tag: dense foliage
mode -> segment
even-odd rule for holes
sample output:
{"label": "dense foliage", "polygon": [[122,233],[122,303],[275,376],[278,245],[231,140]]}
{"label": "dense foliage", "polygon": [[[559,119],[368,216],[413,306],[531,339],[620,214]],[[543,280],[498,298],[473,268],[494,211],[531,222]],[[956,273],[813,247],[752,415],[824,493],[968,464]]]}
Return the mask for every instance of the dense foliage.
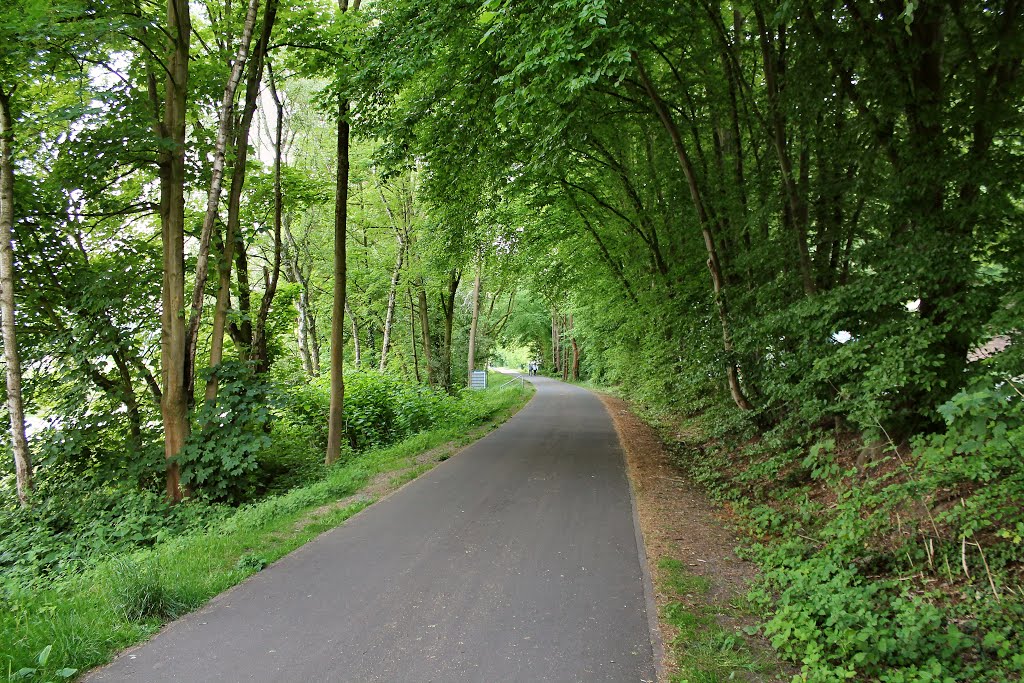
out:
{"label": "dense foliage", "polygon": [[[1013,2],[986,8],[892,3],[874,12],[856,2],[840,7],[784,4],[633,3],[629,7],[600,2],[458,4],[437,12],[428,3],[409,0],[379,5],[380,26],[369,42],[380,54],[366,78],[380,84],[369,109],[379,131],[430,160],[427,193],[439,202],[460,203],[467,166],[511,207],[533,260],[534,288],[563,313],[572,313],[589,374],[686,401],[725,381],[739,407],[755,407],[768,423],[794,414],[805,423],[840,417],[863,431],[883,427],[902,436],[937,425],[935,409],[983,369],[967,365],[969,349],[1018,329],[1021,252],[1018,134],[1021,126],[1020,13]],[[454,128],[446,123],[457,112],[470,121]]]}
{"label": "dense foliage", "polygon": [[1013,681],[1024,671],[1017,645],[1024,636],[1024,606],[1019,597],[1021,574],[1021,469],[1019,458],[1005,456],[1021,438],[1020,403],[1005,400],[1015,385],[1004,383],[963,390],[940,408],[949,425],[946,431],[920,437],[911,445],[892,446],[889,457],[861,466],[847,435],[807,433],[816,442],[802,445],[778,431],[750,439],[735,423],[709,414],[665,426],[688,436],[676,446],[680,464],[738,513],[744,527],[757,541],[747,553],[766,570],[756,596],[762,606],[775,610],[764,631],[781,654],[803,664],[805,680],[958,681]]}
{"label": "dense foliage", "polygon": [[[1021,2],[884,2],[501,0],[225,3],[15,0],[0,11],[0,270],[8,412],[0,417],[14,438],[0,468],[1,566],[16,574],[61,572],[109,549],[146,545],[219,517],[221,510],[316,478],[313,451],[355,462],[360,453],[467,414],[458,389],[485,358],[541,359],[546,372],[621,387],[659,412],[700,421],[708,441],[689,444],[693,472],[735,505],[766,546],[758,554],[779,609],[767,628],[781,653],[801,663],[806,680],[1012,679],[1021,631],[1021,426],[1024,127],[1024,7]],[[330,409],[341,388],[342,355],[348,368],[343,411]]]}
{"label": "dense foliage", "polygon": [[1024,9],[1018,2],[745,2],[454,2],[442,8],[420,0],[378,3],[360,83],[369,90],[365,120],[393,155],[412,153],[428,161],[424,194],[450,216],[469,194],[496,196],[515,225],[531,283],[531,301],[518,308],[508,330],[544,357],[547,371],[617,386],[658,412],[714,426],[693,444],[680,428],[692,471],[734,505],[765,546],[755,555],[767,568],[766,598],[780,597],[767,631],[780,653],[803,666],[800,680],[1012,680],[1020,675],[1022,624],[1018,413],[1022,404],[1022,169]]}
{"label": "dense foliage", "polygon": [[[408,468],[408,455],[456,439],[522,400],[517,392],[464,392],[468,362],[484,365],[510,315],[517,255],[509,242],[500,260],[478,240],[448,241],[422,194],[423,166],[411,159],[386,168],[373,158],[381,143],[369,136],[355,140],[343,158],[335,150],[337,100],[350,73],[339,62],[366,27],[358,12],[339,13],[335,3],[139,3],[20,0],[0,6],[0,292],[13,298],[5,313],[2,428],[16,438],[2,445],[0,476],[0,669],[17,680],[61,680],[102,661],[360,508],[361,502],[292,528],[302,514],[352,493],[382,470]],[[333,310],[336,189],[340,160],[348,162],[348,217],[341,227],[348,251],[344,316]],[[348,379],[340,422],[345,439],[339,463],[324,465],[329,429],[331,348],[342,347]],[[476,298],[466,290],[479,278]]]}

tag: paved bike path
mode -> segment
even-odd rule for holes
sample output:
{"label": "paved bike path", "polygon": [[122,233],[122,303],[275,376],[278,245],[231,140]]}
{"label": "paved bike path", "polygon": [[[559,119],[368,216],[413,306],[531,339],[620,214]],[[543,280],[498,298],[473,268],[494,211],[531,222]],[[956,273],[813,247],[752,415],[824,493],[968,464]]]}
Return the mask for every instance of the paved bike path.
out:
{"label": "paved bike path", "polygon": [[649,623],[629,489],[618,438],[601,401],[583,389],[544,378],[531,378],[537,387],[535,398],[505,425],[391,495],[250,578],[85,679],[90,682],[241,681],[251,682],[330,681],[533,683],[542,682],[653,681],[655,677]]}

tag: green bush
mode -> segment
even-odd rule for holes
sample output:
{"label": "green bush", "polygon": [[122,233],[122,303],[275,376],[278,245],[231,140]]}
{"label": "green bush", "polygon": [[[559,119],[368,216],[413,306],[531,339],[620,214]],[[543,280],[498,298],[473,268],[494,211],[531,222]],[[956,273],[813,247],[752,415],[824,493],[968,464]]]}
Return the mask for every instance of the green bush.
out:
{"label": "green bush", "polygon": [[459,407],[456,400],[443,392],[419,385],[407,384],[392,376],[370,371],[362,371],[346,376],[345,424],[350,445],[356,452],[393,443],[454,417]]}
{"label": "green bush", "polygon": [[[890,445],[890,452],[861,472],[841,470],[833,454],[834,442],[825,438],[810,448],[781,451],[783,461],[801,462],[807,481],[786,491],[771,490],[771,503],[741,505],[750,530],[777,540],[755,550],[754,556],[765,567],[762,604],[775,610],[764,629],[780,653],[803,666],[800,680],[814,683],[850,679],[890,683],[974,681],[1000,682],[1020,680],[1024,672],[1024,602],[1016,589],[1022,558],[1024,479],[1024,399],[1011,381],[988,377],[955,395],[938,409],[946,423],[946,431],[917,438],[911,454]],[[814,479],[826,485],[836,495],[827,515],[801,491]]]}
{"label": "green bush", "polygon": [[835,553],[827,550],[806,555],[797,543],[788,543],[770,550],[761,547],[757,557],[768,567],[762,588],[753,594],[765,606],[774,605],[774,614],[763,627],[772,644],[784,657],[803,665],[799,681],[819,683],[851,679],[890,683],[975,681],[1004,682],[1019,680],[1024,671],[1024,657],[1018,649],[1024,632],[1024,604],[1012,595],[998,602],[988,593],[970,590],[951,602],[948,595],[938,590],[923,591],[914,584],[873,576],[862,570],[849,551]]}
{"label": "green bush", "polygon": [[959,538],[971,539],[981,534],[992,533],[1008,541],[1016,549],[1017,561],[1021,560],[1021,530],[1024,526],[1024,440],[1024,399],[1015,385],[1009,380],[987,378],[958,393],[939,409],[948,426],[946,432],[919,439],[916,445],[919,494],[946,489],[958,490],[964,493],[962,502],[939,513],[939,522],[952,526]]}
{"label": "green bush", "polygon": [[[396,377],[370,370],[349,370],[345,375],[344,421],[348,444],[353,451],[359,452],[393,443],[447,421],[458,419],[460,411],[465,408],[457,399],[443,392],[421,385],[407,383]],[[310,381],[305,377],[288,388],[282,417],[294,430],[307,431],[319,450],[326,447],[328,417],[330,404],[329,378],[321,377]]]}
{"label": "green bush", "polygon": [[248,364],[226,361],[206,376],[215,375],[219,388],[216,400],[206,402],[199,408],[196,420],[197,426],[176,458],[181,467],[181,486],[212,500],[238,502],[251,496],[255,484],[259,453],[271,445],[269,430],[272,413],[271,408],[276,401],[273,387],[254,373]]}
{"label": "green bush", "polygon": [[938,663],[946,664],[959,658],[967,640],[955,624],[948,621],[940,609],[923,598],[900,589],[898,582],[874,579],[865,576],[856,567],[826,552],[797,562],[784,562],[767,573],[766,580],[780,591],[774,616],[766,623],[765,631],[775,648],[788,658],[803,664],[805,680],[825,682],[859,676],[888,682],[933,680],[925,675]]}
{"label": "green bush", "polygon": [[203,527],[224,514],[224,508],[190,501],[174,506],[168,506],[162,493],[138,489],[129,485],[114,485],[87,478],[69,481],[40,478],[33,508],[0,508],[0,576],[30,583],[81,568],[103,555],[151,546],[166,538]]}

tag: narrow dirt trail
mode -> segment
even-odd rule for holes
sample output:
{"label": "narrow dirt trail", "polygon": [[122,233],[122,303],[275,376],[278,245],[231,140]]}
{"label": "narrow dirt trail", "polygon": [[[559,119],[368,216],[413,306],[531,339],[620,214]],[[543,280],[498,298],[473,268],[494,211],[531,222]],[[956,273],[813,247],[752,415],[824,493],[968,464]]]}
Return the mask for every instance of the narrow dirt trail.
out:
{"label": "narrow dirt trail", "polygon": [[206,607],[168,626],[148,643],[122,654],[115,662],[86,676],[87,681],[350,681],[427,682],[654,681],[655,673],[643,573],[628,482],[615,429],[601,401],[587,390],[543,378],[532,378],[538,389],[532,401],[502,427],[388,497],[210,602]]}

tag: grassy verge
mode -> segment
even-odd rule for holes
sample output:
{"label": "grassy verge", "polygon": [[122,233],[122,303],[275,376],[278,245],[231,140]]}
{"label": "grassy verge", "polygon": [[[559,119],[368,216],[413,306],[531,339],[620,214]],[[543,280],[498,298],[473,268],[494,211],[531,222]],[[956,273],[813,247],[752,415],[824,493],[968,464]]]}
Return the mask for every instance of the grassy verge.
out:
{"label": "grassy verge", "polygon": [[499,376],[492,378],[492,388],[479,393],[475,415],[468,421],[424,432],[392,446],[367,453],[331,470],[319,481],[239,509],[233,515],[208,530],[175,538],[146,550],[110,557],[78,574],[61,578],[43,588],[7,587],[0,606],[0,675],[11,681],[53,681],[71,679],[93,667],[107,662],[117,651],[146,639],[166,622],[201,606],[205,602],[325,531],[334,528],[370,503],[362,501],[321,511],[322,507],[356,493],[379,474],[399,471],[394,486],[425,472],[430,466],[414,465],[416,455],[433,448],[443,451],[438,461],[499,425],[521,407],[532,394],[532,387],[497,389]]}
{"label": "grassy verge", "polygon": [[[661,619],[670,624],[675,632],[675,637],[667,644],[668,654],[672,659],[676,673],[669,679],[673,683],[713,683],[750,680],[746,675],[765,672],[766,666],[757,653],[747,646],[743,634],[723,627],[719,622],[708,598],[711,584],[707,578],[689,573],[681,560],[663,556],[658,564],[660,578],[658,587],[659,591],[672,597],[661,611]],[[744,604],[735,604],[726,607],[715,605],[716,609],[726,609],[732,611],[747,611]]]}

